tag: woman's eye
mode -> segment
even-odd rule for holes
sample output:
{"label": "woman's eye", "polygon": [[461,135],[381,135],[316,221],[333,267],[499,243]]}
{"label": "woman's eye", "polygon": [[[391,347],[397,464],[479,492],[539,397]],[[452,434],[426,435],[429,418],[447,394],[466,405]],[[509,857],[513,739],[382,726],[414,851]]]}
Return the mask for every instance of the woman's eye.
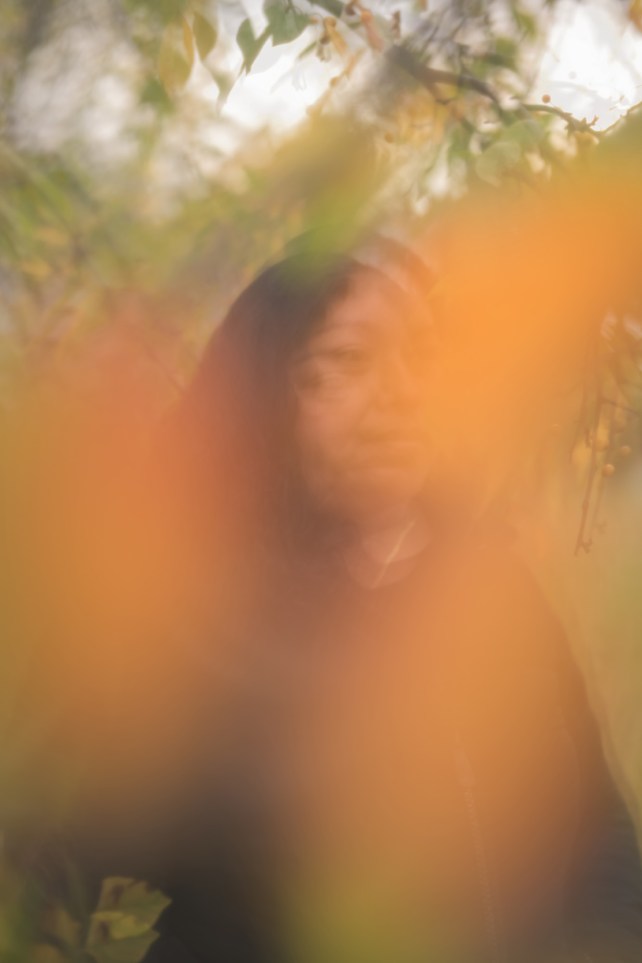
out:
{"label": "woman's eye", "polygon": [[326,365],[312,363],[304,366],[299,370],[295,374],[294,382],[296,390],[304,392],[310,392],[315,393],[325,388],[340,379],[340,375],[336,368],[330,367]]}
{"label": "woman's eye", "polygon": [[297,390],[305,392],[316,393],[323,391],[336,391],[348,386],[359,369],[355,359],[349,361],[345,359],[340,361],[329,361],[308,367],[298,372],[295,378],[295,386]]}
{"label": "woman's eye", "polygon": [[315,393],[322,391],[339,391],[350,386],[354,379],[368,370],[370,359],[367,352],[362,347],[343,347],[330,348],[310,357],[295,370],[295,386],[297,390]]}
{"label": "woman's eye", "polygon": [[367,354],[363,349],[345,347],[347,348],[339,348],[327,353],[327,360],[341,367],[352,370],[361,368],[366,366],[368,362],[368,358]]}

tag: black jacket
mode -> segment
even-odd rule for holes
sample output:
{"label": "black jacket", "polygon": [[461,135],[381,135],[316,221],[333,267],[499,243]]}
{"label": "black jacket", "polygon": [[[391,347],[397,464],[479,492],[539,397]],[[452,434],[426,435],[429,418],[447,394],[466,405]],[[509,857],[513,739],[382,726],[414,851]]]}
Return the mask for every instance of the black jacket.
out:
{"label": "black jacket", "polygon": [[[163,886],[173,901],[160,922],[161,936],[145,958],[150,963],[313,963],[283,941],[280,885],[303,864],[338,865],[348,850],[375,860],[386,844],[408,878],[419,879],[424,851],[429,852],[425,915],[433,895],[473,963],[558,963],[563,960],[617,963],[642,958],[642,872],[633,823],[609,770],[584,682],[560,627],[533,580],[504,539],[475,534],[436,542],[409,577],[373,592],[351,583],[337,566],[303,561],[254,626],[254,640],[239,647],[244,657],[223,666],[203,648],[189,652],[198,731],[194,731],[181,801],[174,807],[172,846],[158,846],[153,866],[112,863],[101,872],[130,872]],[[221,719],[212,715],[215,691],[232,691],[223,752],[211,757],[208,735]],[[422,884],[408,886],[414,921],[422,917]],[[333,956],[327,963],[354,963]]]}

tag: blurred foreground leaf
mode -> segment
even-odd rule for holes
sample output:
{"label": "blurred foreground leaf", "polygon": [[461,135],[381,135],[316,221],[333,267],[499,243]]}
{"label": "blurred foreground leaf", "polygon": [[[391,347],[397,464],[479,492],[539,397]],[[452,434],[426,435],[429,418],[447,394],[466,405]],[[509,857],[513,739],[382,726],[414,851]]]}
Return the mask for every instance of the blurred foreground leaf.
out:
{"label": "blurred foreground leaf", "polygon": [[258,38],[255,36],[250,20],[246,19],[241,24],[236,35],[236,39],[244,59],[244,67],[246,71],[250,70],[256,58],[261,50],[269,35],[269,30],[264,31]]}
{"label": "blurred foreground leaf", "polygon": [[298,37],[308,25],[310,21],[308,16],[298,10],[287,0],[267,0],[264,9],[268,22],[273,44],[278,45],[290,42]]}
{"label": "blurred foreground leaf", "polygon": [[152,927],[162,912],[169,904],[169,900],[160,892],[152,889],[144,883],[125,878],[111,877],[103,882],[97,909],[92,913],[85,949],[97,963],[138,963],[158,936]]}

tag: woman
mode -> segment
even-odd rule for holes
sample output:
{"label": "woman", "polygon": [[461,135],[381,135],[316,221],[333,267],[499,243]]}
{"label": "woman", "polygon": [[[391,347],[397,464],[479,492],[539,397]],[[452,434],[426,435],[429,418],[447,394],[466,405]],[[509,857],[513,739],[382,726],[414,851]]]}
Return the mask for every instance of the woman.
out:
{"label": "woman", "polygon": [[175,961],[373,963],[638,959],[642,945],[642,879],[632,823],[610,777],[581,680],[558,625],[498,526],[469,519],[443,488],[430,397],[435,336],[424,312],[387,273],[342,256],[316,270],[297,255],[268,268],[242,293],[215,334],[176,421],[184,501],[190,510],[179,525],[196,552],[213,618],[191,650],[190,720],[182,754],[185,796],[178,806],[171,867],[162,882],[172,899],[148,963]]}

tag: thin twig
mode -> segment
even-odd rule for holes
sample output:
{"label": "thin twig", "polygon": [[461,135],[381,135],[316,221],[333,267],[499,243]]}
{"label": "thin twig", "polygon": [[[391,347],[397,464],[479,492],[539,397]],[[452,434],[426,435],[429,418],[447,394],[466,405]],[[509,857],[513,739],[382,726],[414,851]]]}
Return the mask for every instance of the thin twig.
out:
{"label": "thin twig", "polygon": [[580,523],[575,548],[575,555],[579,554],[580,550],[589,551],[591,547],[591,541],[586,539],[586,533],[596,470],[597,456],[596,441],[602,406],[602,396],[598,394],[594,419],[594,424],[587,484],[583,501]]}
{"label": "thin twig", "polygon": [[[428,67],[406,44],[392,44],[385,53],[386,57],[390,63],[404,71],[433,93],[436,86],[443,84],[474,91],[492,102],[501,117],[511,113],[502,106],[499,96],[493,88],[485,82],[467,73]],[[596,115],[590,122],[587,118],[580,119],[559,107],[549,104],[519,103],[514,109],[514,113],[533,113],[540,112],[552,114],[564,120],[569,128],[576,132],[590,132],[598,136],[598,132],[593,129],[597,119]],[[315,5],[339,18],[342,17],[345,7],[341,0],[314,0]]]}
{"label": "thin twig", "polygon": [[454,87],[472,90],[480,94],[493,102],[497,108],[502,109],[497,94],[485,82],[469,75],[430,67],[419,60],[405,47],[401,45],[394,45],[388,50],[386,55],[390,63],[400,68],[430,90],[440,84],[447,84]]}
{"label": "thin twig", "polygon": [[593,128],[598,119],[597,114],[590,120],[577,118],[569,112],[551,104],[545,104],[523,103],[519,105],[521,109],[532,113],[541,112],[552,114],[559,117],[565,121],[570,128],[577,132],[590,132],[597,135]]}

